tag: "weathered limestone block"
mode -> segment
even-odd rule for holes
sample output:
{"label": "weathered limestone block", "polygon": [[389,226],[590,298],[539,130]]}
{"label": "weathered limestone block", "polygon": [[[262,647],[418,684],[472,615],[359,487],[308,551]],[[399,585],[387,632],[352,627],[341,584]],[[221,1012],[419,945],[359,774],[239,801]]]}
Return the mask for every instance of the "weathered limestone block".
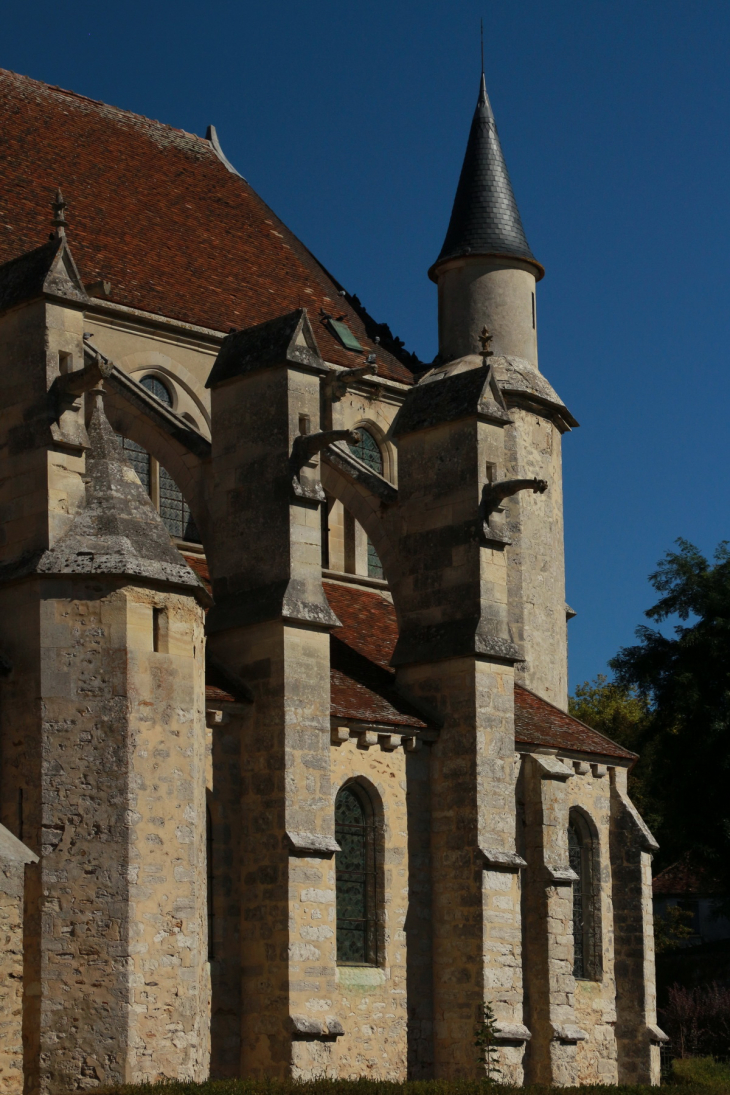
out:
{"label": "weathered limestone block", "polygon": [[524,659],[516,665],[516,680],[563,710],[567,710],[568,687],[567,670],[567,633],[565,609],[565,578],[561,447],[562,418],[556,419],[544,408],[514,406],[515,396],[508,393],[507,398],[513,424],[505,430],[506,477],[545,479],[550,487],[543,495],[524,491],[506,501],[506,529],[510,542],[507,548],[510,620],[516,642],[520,644]]}
{"label": "weathered limestone block", "polygon": [[[318,478],[319,456],[309,438],[320,430],[320,379],[327,374],[304,311],[228,336],[207,383],[211,390],[213,452],[210,509],[217,533],[209,555],[216,604],[208,619],[209,644],[218,659],[251,687],[254,704],[242,727],[242,883],[242,1005],[241,1070],[243,1075],[278,1076],[333,1074],[331,1035],[302,1028],[294,1019],[340,1019],[331,1011],[335,984],[335,893],[331,872],[334,823],[330,779],[329,629],[338,623],[326,600],[321,580],[321,505],[325,498]],[[328,929],[312,939],[313,915]]]}
{"label": "weathered limestone block", "polygon": [[574,776],[573,770],[551,754],[535,754],[525,757],[524,768],[526,882],[525,899],[525,968],[528,979],[528,1025],[533,1035],[528,1048],[528,1082],[567,1085],[574,1084],[576,1044],[586,1036],[578,1027],[574,1007],[575,981],[573,971],[572,884],[575,874],[569,867],[568,850],[569,791],[566,785]]}
{"label": "weathered limestone block", "polygon": [[[81,484],[65,521],[48,529],[47,550],[22,554],[20,566],[9,561],[0,584],[0,641],[14,669],[4,682],[0,706],[3,816],[41,857],[29,880],[26,907],[24,1034],[26,1090],[47,1092],[160,1077],[202,1079],[208,1072],[209,1012],[205,928],[205,773],[203,589],[172,544],[167,531],[122,453],[106,419],[98,391],[88,425],[89,446],[74,474]],[[52,471],[58,462],[73,477],[51,439],[35,438]]]}
{"label": "weathered limestone block", "polygon": [[656,1024],[656,986],[653,923],[651,862],[658,845],[628,797],[626,770],[614,767],[611,771],[611,823],[610,846],[615,922],[615,963],[617,1015],[618,1073],[619,1083],[660,1083],[660,1046],[663,1036]]}
{"label": "weathered limestone block", "polygon": [[0,1091],[5,1095],[21,1095],[23,1087],[22,1005],[23,985],[24,906],[26,865],[38,863],[38,857],[5,827],[0,824]]}
{"label": "weathered limestone block", "polygon": [[[515,1029],[523,1027],[519,866],[515,845],[513,663],[519,657],[509,630],[506,562],[500,534],[488,528],[479,503],[494,467],[504,467],[503,430],[509,420],[496,398],[488,369],[480,364],[463,372],[458,364],[419,386],[407,398],[394,430],[399,439],[399,517],[402,523],[399,574],[392,588],[402,627],[394,658],[401,687],[439,714],[443,725],[431,755],[435,1075],[442,1077],[477,1076],[481,1073],[472,1039],[485,1001],[492,1003],[498,1021]],[[521,1082],[524,1035],[500,1046],[500,1066],[509,1082]]]}

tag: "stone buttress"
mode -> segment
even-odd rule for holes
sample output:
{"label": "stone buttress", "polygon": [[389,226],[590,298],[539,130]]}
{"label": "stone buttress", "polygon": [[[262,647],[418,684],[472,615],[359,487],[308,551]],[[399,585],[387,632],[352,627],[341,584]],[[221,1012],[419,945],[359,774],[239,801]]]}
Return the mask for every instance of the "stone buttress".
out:
{"label": "stone buttress", "polygon": [[330,782],[330,732],[329,633],[338,623],[325,598],[321,577],[321,505],[325,498],[318,479],[318,453],[327,438],[349,436],[348,432],[320,433],[320,378],[329,371],[319,355],[306,313],[301,311],[228,336],[208,381],[212,403],[213,469],[210,508],[214,533],[209,555],[215,605],[208,617],[208,645],[217,658],[250,688],[254,702],[242,732],[242,1000],[241,1069],[243,1076],[306,1077],[330,1073],[331,1046],[343,1030],[332,1009],[335,984],[334,818]]}
{"label": "stone buttress", "polygon": [[209,1015],[206,958],[203,607],[207,594],[177,552],[105,418],[99,381],[105,370],[83,348],[84,291],[61,230],[47,245],[3,268],[5,313],[0,320],[0,365],[7,402],[3,420],[1,489],[0,646],[12,669],[1,682],[2,820],[40,859],[27,869],[24,959],[23,1041],[26,1091],[55,1092],[102,1083],[135,1082],[165,1076],[203,1080],[208,1070]]}
{"label": "stone buttress", "polygon": [[472,1040],[485,1003],[491,1003],[501,1029],[500,1067],[506,1080],[521,1083],[523,1047],[529,1033],[523,1025],[519,872],[524,863],[515,853],[513,666],[519,655],[509,633],[507,573],[501,511],[485,503],[489,468],[504,465],[504,430],[510,421],[488,365],[480,366],[422,382],[408,394],[393,429],[399,445],[399,573],[392,585],[401,634],[393,657],[401,690],[437,712],[443,724],[431,755],[433,914],[433,992],[435,1076],[447,1078],[481,1075]]}

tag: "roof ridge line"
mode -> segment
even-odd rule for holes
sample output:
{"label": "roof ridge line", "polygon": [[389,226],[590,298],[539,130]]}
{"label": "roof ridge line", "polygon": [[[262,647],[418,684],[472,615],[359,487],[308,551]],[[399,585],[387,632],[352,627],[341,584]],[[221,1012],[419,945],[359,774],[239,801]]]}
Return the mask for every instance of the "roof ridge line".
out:
{"label": "roof ridge line", "polygon": [[205,145],[210,145],[209,141],[204,137],[164,122],[115,105],[102,100],[98,100],[58,85],[52,85],[29,76],[0,67],[0,75],[5,75],[72,98],[95,105],[104,107],[126,116],[150,123],[194,139]]}

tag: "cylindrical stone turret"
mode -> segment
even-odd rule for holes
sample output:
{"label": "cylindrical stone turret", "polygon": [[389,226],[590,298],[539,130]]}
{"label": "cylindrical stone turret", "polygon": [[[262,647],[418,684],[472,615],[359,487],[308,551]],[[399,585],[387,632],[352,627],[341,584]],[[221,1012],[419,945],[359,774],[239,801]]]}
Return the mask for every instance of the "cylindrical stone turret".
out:
{"label": "cylindrical stone turret", "polygon": [[439,356],[445,362],[479,352],[479,336],[485,324],[491,334],[493,352],[498,355],[524,359],[537,369],[537,345],[535,288],[538,275],[536,265],[516,259],[496,255],[455,258],[437,263],[431,273],[438,287]]}

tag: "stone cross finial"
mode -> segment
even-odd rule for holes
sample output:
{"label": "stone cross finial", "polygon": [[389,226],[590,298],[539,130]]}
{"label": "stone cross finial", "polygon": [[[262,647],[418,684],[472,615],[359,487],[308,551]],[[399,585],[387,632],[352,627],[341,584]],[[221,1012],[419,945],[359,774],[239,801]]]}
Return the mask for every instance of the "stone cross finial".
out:
{"label": "stone cross finial", "polygon": [[54,212],[53,222],[56,238],[61,239],[65,238],[66,222],[64,212],[66,205],[61,189],[59,187],[56,192],[55,199],[52,203],[52,207]]}
{"label": "stone cross finial", "polygon": [[486,325],[485,325],[480,333],[479,338],[482,348],[480,352],[484,362],[486,365],[486,359],[493,354],[490,347],[492,336]]}

